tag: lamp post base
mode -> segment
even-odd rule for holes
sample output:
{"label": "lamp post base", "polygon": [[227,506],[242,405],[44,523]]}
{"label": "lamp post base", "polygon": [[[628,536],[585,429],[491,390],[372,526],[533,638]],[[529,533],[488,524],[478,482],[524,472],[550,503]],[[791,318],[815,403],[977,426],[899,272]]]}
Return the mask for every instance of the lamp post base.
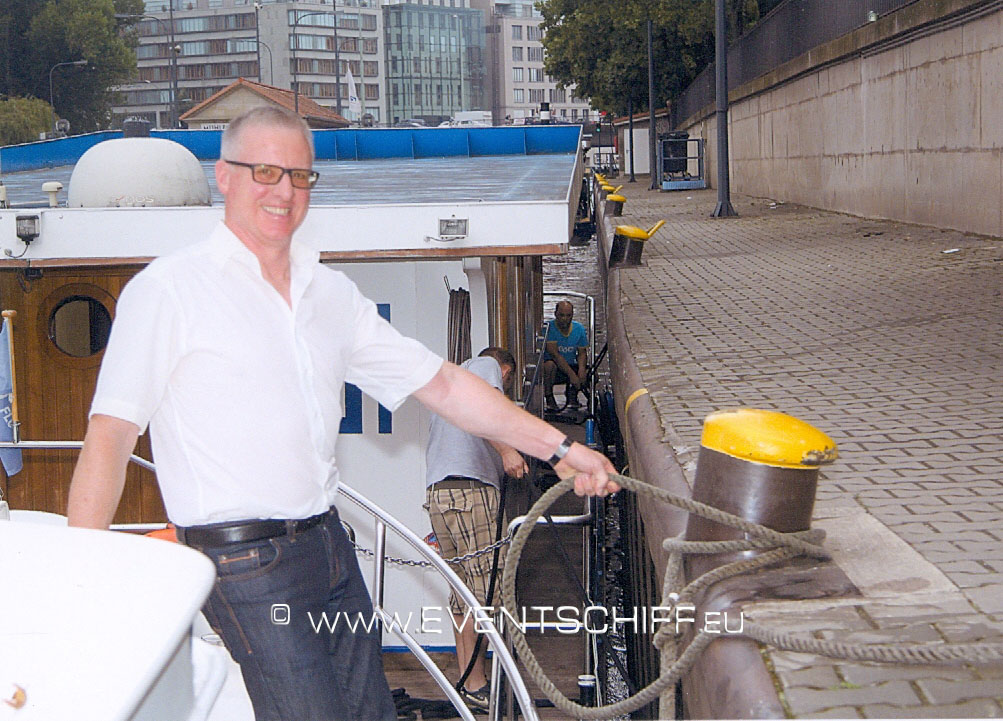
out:
{"label": "lamp post base", "polygon": [[711,217],[738,217],[738,214],[728,199],[723,201],[719,201],[711,215]]}

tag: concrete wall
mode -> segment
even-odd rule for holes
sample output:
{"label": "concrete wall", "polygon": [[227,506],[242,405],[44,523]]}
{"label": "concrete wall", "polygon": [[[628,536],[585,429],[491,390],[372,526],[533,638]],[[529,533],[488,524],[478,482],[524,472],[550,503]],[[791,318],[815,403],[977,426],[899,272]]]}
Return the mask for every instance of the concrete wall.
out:
{"label": "concrete wall", "polygon": [[[852,33],[730,93],[731,189],[737,192],[871,217],[895,219],[1003,237],[1003,12],[998,3],[933,0],[921,1]],[[716,124],[712,115],[687,120],[686,129],[707,139],[707,166],[711,182],[716,185]]]}

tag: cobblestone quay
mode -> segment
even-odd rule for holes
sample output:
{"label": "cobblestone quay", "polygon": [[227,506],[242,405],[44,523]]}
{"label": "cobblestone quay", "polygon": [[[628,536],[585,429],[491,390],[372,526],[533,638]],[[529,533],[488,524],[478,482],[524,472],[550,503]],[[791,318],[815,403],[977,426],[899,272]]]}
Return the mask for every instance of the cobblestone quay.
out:
{"label": "cobblestone quay", "polygon": [[[622,218],[607,218],[607,225],[628,224],[647,228],[663,218],[668,222],[645,246],[642,267],[618,270],[620,293],[608,299],[609,314],[621,314],[630,349],[613,362],[634,363],[657,413],[661,431],[640,441],[670,446],[685,479],[692,485],[703,418],[712,411],[739,406],[778,410],[800,418],[829,434],[840,447],[840,459],[821,472],[813,525],[827,530],[826,546],[862,595],[851,598],[761,603],[745,607],[747,617],[791,631],[864,643],[1003,642],[1003,298],[1003,242],[997,238],[848,216],[742,196],[732,197],[739,219],[710,219],[717,198],[714,190],[668,193],[648,190],[647,177],[619,191],[627,197]],[[1003,715],[1003,666],[905,666],[853,663],[768,649],[762,654],[785,713],[792,717],[997,717]]]}

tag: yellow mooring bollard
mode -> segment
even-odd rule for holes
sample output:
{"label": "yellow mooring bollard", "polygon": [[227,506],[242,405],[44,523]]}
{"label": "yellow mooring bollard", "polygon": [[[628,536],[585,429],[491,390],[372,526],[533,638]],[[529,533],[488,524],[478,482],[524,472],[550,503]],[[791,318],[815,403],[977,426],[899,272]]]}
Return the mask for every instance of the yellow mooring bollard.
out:
{"label": "yellow mooring bollard", "polygon": [[626,200],[625,196],[614,193],[610,193],[606,198],[607,203],[611,204],[612,214],[617,217],[622,216],[623,206]]}
{"label": "yellow mooring bollard", "polygon": [[[819,466],[834,461],[838,454],[836,445],[825,433],[794,417],[775,411],[740,408],[712,413],[705,418],[692,499],[781,532],[805,531],[810,528],[818,475]],[[742,531],[691,514],[686,528],[685,539],[695,541],[733,540],[745,537]],[[686,563],[686,578],[692,579],[717,566],[756,555],[759,551],[741,551],[707,556],[692,556]]]}
{"label": "yellow mooring bollard", "polygon": [[623,225],[616,227],[609,259],[609,267],[639,266],[644,244],[659,229],[665,224],[666,220],[661,220],[647,230],[634,226]]}

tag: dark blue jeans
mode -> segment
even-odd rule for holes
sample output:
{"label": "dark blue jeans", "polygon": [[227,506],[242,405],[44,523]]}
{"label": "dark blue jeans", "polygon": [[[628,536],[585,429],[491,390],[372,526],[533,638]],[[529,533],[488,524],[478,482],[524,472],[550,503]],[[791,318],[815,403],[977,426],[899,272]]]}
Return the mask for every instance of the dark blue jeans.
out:
{"label": "dark blue jeans", "polygon": [[[217,567],[217,581],[203,610],[211,626],[218,632],[240,669],[258,721],[395,720],[396,711],[383,670],[380,637],[372,623],[372,604],[353,549],[334,509],[325,521],[301,534],[213,547],[192,546],[209,556]],[[347,621],[356,622],[360,617],[364,622],[353,631]]]}

